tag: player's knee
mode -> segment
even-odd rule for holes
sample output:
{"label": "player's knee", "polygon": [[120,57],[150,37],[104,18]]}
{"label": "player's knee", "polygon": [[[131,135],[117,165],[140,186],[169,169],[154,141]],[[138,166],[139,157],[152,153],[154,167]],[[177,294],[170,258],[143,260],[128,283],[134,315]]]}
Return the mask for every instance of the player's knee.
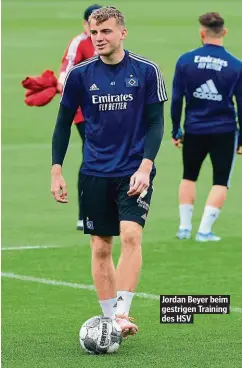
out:
{"label": "player's knee", "polygon": [[106,238],[95,236],[96,237],[92,237],[91,246],[93,255],[97,258],[101,259],[105,259],[111,257],[112,253],[112,243],[110,240],[110,238]]}
{"label": "player's knee", "polygon": [[216,196],[217,197],[218,197],[220,201],[225,201],[227,197],[227,192],[228,186],[227,188],[227,183],[218,182],[213,184],[213,189]]}
{"label": "player's knee", "polygon": [[125,225],[121,227],[121,231],[122,247],[124,250],[129,249],[133,249],[141,245],[142,233],[142,229],[140,225],[139,224],[130,222],[130,223]]}
{"label": "player's knee", "polygon": [[189,179],[185,179],[183,178],[180,185],[181,188],[184,188],[190,190],[188,189],[193,189],[195,185],[196,181],[194,180]]}
{"label": "player's knee", "polygon": [[92,247],[92,251],[95,258],[102,259],[106,259],[110,257],[111,256],[111,252],[108,248],[107,250],[104,245],[94,245],[96,246]]}

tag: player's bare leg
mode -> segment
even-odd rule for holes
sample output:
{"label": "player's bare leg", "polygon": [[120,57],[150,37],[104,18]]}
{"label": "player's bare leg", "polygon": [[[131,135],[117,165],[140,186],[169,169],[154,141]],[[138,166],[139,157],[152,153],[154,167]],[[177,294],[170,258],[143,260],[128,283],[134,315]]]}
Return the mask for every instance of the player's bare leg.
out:
{"label": "player's bare leg", "polygon": [[107,237],[91,236],[92,260],[92,274],[98,297],[104,316],[112,318],[115,318],[116,304],[116,279],[115,269],[112,257],[112,237]]}
{"label": "player's bare leg", "polygon": [[225,201],[227,197],[227,187],[225,186],[218,185],[214,185],[211,190],[209,194],[207,199],[206,206],[211,206],[220,209],[222,208]]}
{"label": "player's bare leg", "polygon": [[206,204],[197,235],[196,240],[204,242],[207,241],[218,241],[222,239],[212,233],[212,227],[219,215],[222,207],[226,199],[227,195],[227,187],[219,185],[214,185],[211,190],[208,196]]}
{"label": "player's bare leg", "polygon": [[179,199],[180,205],[185,204],[189,204],[193,205],[195,201],[196,193],[196,183],[193,181],[185,179],[184,178],[181,182],[179,189]]}
{"label": "player's bare leg", "polygon": [[196,193],[196,184],[194,181],[183,179],[181,182],[179,190],[179,207],[180,221],[179,230],[177,233],[177,237],[180,239],[189,239],[191,236],[192,224],[193,206],[195,201]]}
{"label": "player's bare leg", "polygon": [[129,221],[121,221],[120,225],[121,253],[116,272],[116,283],[118,292],[117,297],[117,309],[116,314],[118,318],[118,322],[124,325],[126,324],[127,329],[126,334],[129,335],[136,334],[138,330],[137,326],[129,321],[129,312],[134,294],[139,278],[142,262],[142,250],[141,246],[142,240],[142,227],[137,223]]}

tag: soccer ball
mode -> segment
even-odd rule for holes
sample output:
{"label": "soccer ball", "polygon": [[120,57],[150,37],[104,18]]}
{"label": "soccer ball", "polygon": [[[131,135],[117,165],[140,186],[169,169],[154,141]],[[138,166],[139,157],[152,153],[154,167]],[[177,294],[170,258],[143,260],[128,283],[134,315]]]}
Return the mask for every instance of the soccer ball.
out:
{"label": "soccer ball", "polygon": [[119,348],[121,344],[122,340],[121,329],[117,322],[107,317],[100,316],[96,316],[87,320],[82,326],[79,333],[80,344],[85,351],[91,354],[99,354],[112,353],[116,352]]}

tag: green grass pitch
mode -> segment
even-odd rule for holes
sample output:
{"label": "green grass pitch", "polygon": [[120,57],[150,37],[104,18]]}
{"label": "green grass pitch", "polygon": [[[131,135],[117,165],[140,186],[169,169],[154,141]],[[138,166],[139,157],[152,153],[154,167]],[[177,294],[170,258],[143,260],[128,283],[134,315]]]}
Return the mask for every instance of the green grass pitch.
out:
{"label": "green grass pitch", "polygon": [[[178,223],[177,191],[181,175],[181,153],[170,145],[169,101],[166,105],[166,134],[156,163],[158,169],[152,206],[144,233],[143,250],[144,261],[138,291],[151,294],[230,294],[233,311],[230,315],[215,316],[203,315],[196,316],[194,325],[159,325],[159,300],[135,298],[132,306],[131,315],[135,317],[140,330],[139,335],[124,342],[118,353],[112,356],[88,356],[79,348],[78,331],[82,323],[91,316],[101,314],[94,291],[7,278],[2,278],[2,368],[46,368],[105,367],[224,368],[240,368],[242,360],[241,347],[242,323],[241,250],[242,239],[241,220],[242,215],[241,188],[242,157],[238,157],[227,202],[215,227],[216,232],[224,238],[220,244],[198,244],[194,240],[179,242],[174,238]],[[91,285],[89,237],[75,231],[77,216],[77,194],[76,187],[78,166],[81,159],[81,147],[78,135],[74,128],[64,168],[64,174],[69,187],[69,204],[64,206],[54,203],[49,190],[50,186],[51,138],[58,106],[58,97],[49,105],[42,108],[31,108],[23,105],[24,91],[19,82],[28,75],[36,75],[48,67],[57,71],[64,48],[71,37],[79,33],[82,28],[79,17],[86,6],[90,5],[88,1],[26,0],[2,0],[2,243],[2,247],[16,247],[32,245],[63,246],[59,248],[2,251],[2,272],[44,279]],[[231,52],[242,58],[241,43],[240,39],[242,4],[240,0],[200,1],[184,0],[154,1],[122,0],[111,2],[125,12],[129,34],[125,47],[157,62],[163,70],[169,97],[171,93],[171,84],[175,63],[180,54],[199,45],[197,17],[206,11],[220,11],[225,18],[229,31],[225,44]],[[206,196],[211,184],[211,164],[206,160],[198,183],[197,203],[194,216],[194,232],[198,225]],[[115,239],[114,256],[116,261],[119,253],[119,242]]]}

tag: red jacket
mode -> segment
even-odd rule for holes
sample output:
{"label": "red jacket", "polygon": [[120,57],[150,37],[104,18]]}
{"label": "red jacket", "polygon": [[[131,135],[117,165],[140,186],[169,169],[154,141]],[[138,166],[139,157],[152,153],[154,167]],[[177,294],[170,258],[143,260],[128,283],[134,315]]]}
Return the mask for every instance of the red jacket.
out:
{"label": "red jacket", "polygon": [[[57,86],[57,79],[53,71],[49,70],[45,70],[41,76],[27,77],[22,83],[23,87],[27,89],[25,96],[25,103],[29,106],[43,106],[49,103],[54,97],[58,93]],[[87,33],[82,33],[73,38],[68,45],[63,56],[60,68],[60,73],[64,73],[67,74],[71,67],[77,64],[94,56],[95,52],[91,39]],[[85,121],[80,108],[78,108],[77,112],[74,118],[74,123],[79,123]]]}
{"label": "red jacket", "polygon": [[[74,37],[69,43],[64,53],[61,64],[60,69],[60,73],[64,73],[67,74],[71,68],[71,67],[92,57],[96,54],[90,36],[84,32]],[[77,112],[74,118],[74,123],[79,123],[84,121],[84,118],[80,108],[78,108]]]}
{"label": "red jacket", "polygon": [[49,70],[45,70],[40,76],[27,77],[26,79],[22,81],[22,86],[27,89],[24,102],[29,106],[43,106],[49,103],[54,97],[58,93],[57,88],[57,79],[53,71]]}

